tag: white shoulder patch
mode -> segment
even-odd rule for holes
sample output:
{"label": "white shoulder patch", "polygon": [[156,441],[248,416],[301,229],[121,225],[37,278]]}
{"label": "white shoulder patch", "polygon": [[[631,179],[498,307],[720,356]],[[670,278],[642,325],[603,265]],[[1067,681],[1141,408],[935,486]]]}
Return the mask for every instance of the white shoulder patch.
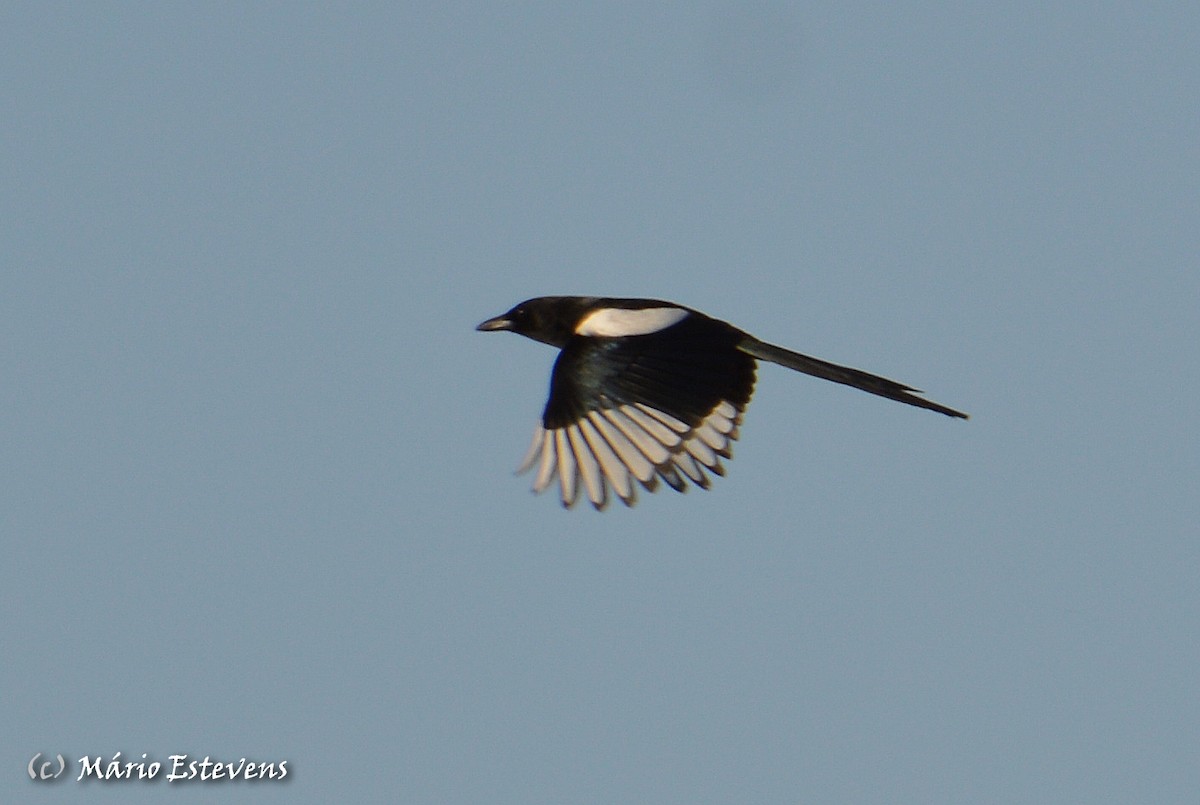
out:
{"label": "white shoulder patch", "polygon": [[640,309],[600,308],[581,320],[574,330],[576,334],[584,336],[617,337],[648,334],[660,331],[683,320],[688,314],[687,310],[676,307],[659,307]]}

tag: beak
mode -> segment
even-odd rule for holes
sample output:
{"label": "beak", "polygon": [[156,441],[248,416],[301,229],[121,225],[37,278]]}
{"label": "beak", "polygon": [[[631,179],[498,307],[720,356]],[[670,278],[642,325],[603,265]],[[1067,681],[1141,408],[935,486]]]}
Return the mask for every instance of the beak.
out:
{"label": "beak", "polygon": [[513,322],[504,315],[489,319],[479,324],[476,328],[477,331],[492,331],[511,330]]}

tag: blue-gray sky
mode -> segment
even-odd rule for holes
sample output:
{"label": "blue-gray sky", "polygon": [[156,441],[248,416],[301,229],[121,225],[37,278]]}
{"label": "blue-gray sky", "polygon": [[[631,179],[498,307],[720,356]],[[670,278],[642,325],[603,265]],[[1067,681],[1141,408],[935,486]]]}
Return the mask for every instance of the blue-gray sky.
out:
{"label": "blue-gray sky", "polygon": [[[3,290],[0,294],[0,482],[3,801],[399,801],[409,803],[1186,802],[1200,790],[1200,426],[1200,115],[1200,12],[1181,3],[622,3],[197,4],[28,2],[0,8]],[[896,378],[974,416],[965,424],[765,365],[728,475],[707,492],[646,494],[635,510],[565,512],[512,474],[542,407],[553,351],[518,337],[474,333],[473,325],[529,296],[562,293],[663,297],[699,308],[779,344]],[[112,757],[166,759],[174,754],[289,762],[287,784],[30,783],[24,768],[35,752]]]}

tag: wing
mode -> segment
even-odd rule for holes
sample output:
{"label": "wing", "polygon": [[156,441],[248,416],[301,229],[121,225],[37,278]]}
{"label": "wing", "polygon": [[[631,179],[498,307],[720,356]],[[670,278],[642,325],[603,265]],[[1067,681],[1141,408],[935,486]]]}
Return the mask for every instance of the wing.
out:
{"label": "wing", "polygon": [[660,479],[677,491],[686,491],[688,481],[704,489],[710,485],[709,474],[724,475],[721,458],[729,458],[745,406],[749,403],[755,380],[755,358],[737,348],[744,334],[727,324],[693,313],[678,323],[649,334],[611,338],[573,337],[559,355],[552,374],[550,397],[520,472],[538,467],[532,489],[541,493],[558,477],[564,507],[574,505],[582,489],[597,510],[606,506],[610,488],[627,507],[634,505],[638,486],[655,492]]}

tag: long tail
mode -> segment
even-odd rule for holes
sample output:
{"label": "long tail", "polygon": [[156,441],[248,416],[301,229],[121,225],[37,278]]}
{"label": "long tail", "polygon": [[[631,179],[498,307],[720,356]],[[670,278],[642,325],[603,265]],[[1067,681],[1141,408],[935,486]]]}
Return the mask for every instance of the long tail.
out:
{"label": "long tail", "polygon": [[967,419],[968,415],[915,395],[921,391],[888,379],[855,369],[834,364],[773,345],[747,335],[739,345],[739,349],[756,358],[772,362],[809,375],[854,387],[884,397],[918,407],[938,412],[951,417]]}

